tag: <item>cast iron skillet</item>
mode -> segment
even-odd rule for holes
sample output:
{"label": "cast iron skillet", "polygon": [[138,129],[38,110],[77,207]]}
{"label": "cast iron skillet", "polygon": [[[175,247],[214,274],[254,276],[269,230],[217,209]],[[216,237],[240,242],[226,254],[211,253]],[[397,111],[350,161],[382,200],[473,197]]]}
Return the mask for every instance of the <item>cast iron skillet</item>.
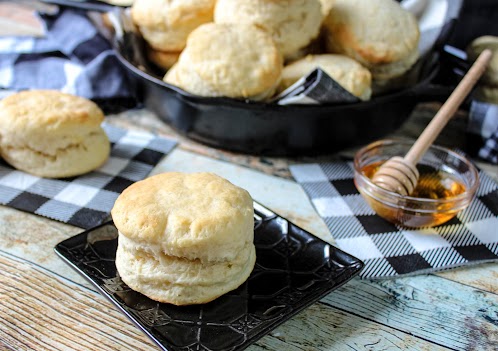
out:
{"label": "cast iron skillet", "polygon": [[[328,153],[376,140],[397,129],[409,116],[416,104],[425,101],[445,101],[453,88],[434,84],[443,73],[441,59],[441,49],[457,19],[463,0],[452,0],[447,3],[450,7],[448,12],[450,17],[440,35],[433,51],[424,61],[421,68],[418,82],[407,89],[386,95],[376,97],[369,101],[351,104],[329,105],[291,105],[283,106],[265,103],[243,101],[225,98],[210,98],[195,96],[162,81],[160,77],[143,57],[143,41],[132,28],[129,23],[122,23],[124,31],[118,28],[114,42],[118,57],[129,73],[141,101],[167,123],[182,134],[192,139],[214,147],[245,153],[264,155],[312,155]],[[126,21],[122,15],[121,20]]]}

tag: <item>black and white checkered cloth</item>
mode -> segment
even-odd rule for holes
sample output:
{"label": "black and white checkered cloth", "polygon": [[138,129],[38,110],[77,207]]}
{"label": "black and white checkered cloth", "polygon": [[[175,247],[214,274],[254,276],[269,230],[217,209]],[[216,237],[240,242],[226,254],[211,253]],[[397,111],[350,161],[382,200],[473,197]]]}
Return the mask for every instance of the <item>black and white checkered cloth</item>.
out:
{"label": "black and white checkered cloth", "polygon": [[478,153],[479,157],[492,163],[498,164],[498,105],[477,101],[473,101],[469,113],[469,126],[468,128],[469,132],[479,135],[483,138],[484,142]]}
{"label": "black and white checkered cloth", "polygon": [[100,224],[109,219],[110,212],[116,199],[123,190],[133,183],[145,178],[162,158],[174,148],[177,142],[146,132],[125,130],[104,124],[104,129],[111,142],[111,154],[107,162],[97,170],[77,177],[61,179],[50,179],[42,178],[16,170],[0,160],[0,204],[87,229]]}
{"label": "black and white checkered cloth", "polygon": [[340,248],[364,261],[365,267],[359,275],[363,278],[384,278],[412,274],[428,273],[445,269],[494,260],[498,260],[498,185],[484,173],[480,172],[481,183],[476,197],[469,207],[448,222],[436,227],[424,229],[408,229],[390,223],[375,214],[356,189],[353,180],[353,167],[351,163],[343,162],[296,165],[290,167],[293,176],[306,192],[318,213],[323,219]]}
{"label": "black and white checkered cloth", "polygon": [[495,164],[498,164],[498,128],[486,141],[484,145],[479,151],[479,156],[483,159],[487,160]]}
{"label": "black and white checkered cloth", "polygon": [[346,103],[351,103],[360,102],[360,99],[355,96],[345,89],[325,72],[319,68],[314,70],[294,83],[294,84],[278,95],[273,101],[274,102],[280,105],[299,104],[323,104]]}
{"label": "black and white checkered cloth", "polygon": [[25,37],[0,37],[0,89],[4,96],[11,92],[29,89],[53,89],[80,96],[97,101],[110,99],[122,101],[130,100],[134,102],[134,92],[126,77],[126,73],[117,58],[108,41],[99,32],[94,24],[83,11],[71,9],[63,9],[55,16],[45,15],[41,16],[47,29],[47,34],[43,38]]}

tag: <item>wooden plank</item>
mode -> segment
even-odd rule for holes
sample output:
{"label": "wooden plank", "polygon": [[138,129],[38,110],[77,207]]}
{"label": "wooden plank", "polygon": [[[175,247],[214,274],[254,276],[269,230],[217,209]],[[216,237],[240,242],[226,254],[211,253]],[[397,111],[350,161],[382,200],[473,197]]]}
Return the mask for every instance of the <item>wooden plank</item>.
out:
{"label": "wooden plank", "polygon": [[60,278],[41,268],[25,262],[5,253],[0,253],[0,306],[0,343],[11,349],[18,350],[49,350],[53,351],[72,350],[158,350],[155,345],[108,302],[95,292],[80,287],[67,280]]}
{"label": "wooden plank", "polygon": [[326,351],[335,350],[425,350],[438,351],[447,349],[391,328],[361,318],[336,309],[322,303],[318,303],[311,306],[278,328],[266,337],[256,342],[249,350],[253,351],[272,350],[283,350],[287,351],[310,350]]}
{"label": "wooden plank", "polygon": [[5,344],[0,340],[0,351],[17,351],[11,347],[10,346]]}
{"label": "wooden plank", "polygon": [[[76,349],[93,350],[155,350],[156,348],[143,334],[118,312],[101,296],[53,275],[44,269],[23,261],[4,253],[0,253],[0,270],[4,273],[0,278],[0,300],[3,307],[0,311],[0,350],[72,350]],[[355,350],[363,350],[372,349],[372,344],[377,349],[397,348],[415,350],[442,350],[442,348],[410,335],[335,309],[323,303],[317,303],[281,326],[270,335],[260,340],[250,349],[255,350],[270,349],[300,350],[304,349],[329,350],[347,348]]]}
{"label": "wooden plank", "polygon": [[381,280],[371,281],[355,279],[323,299],[323,302],[342,310],[359,315],[367,319],[432,342],[456,350],[496,350],[498,343],[498,296],[493,294],[431,275],[388,280]]}
{"label": "wooden plank", "polygon": [[484,264],[440,272],[436,274],[443,278],[447,279],[477,288],[481,290],[496,294],[498,294],[498,263],[488,263]]}
{"label": "wooden plank", "polygon": [[55,253],[53,249],[57,243],[83,231],[82,229],[68,225],[42,217],[34,215],[10,208],[2,206],[0,206],[0,250],[25,259],[40,265],[47,269],[78,283],[85,286],[90,287],[90,284],[60,259]]}

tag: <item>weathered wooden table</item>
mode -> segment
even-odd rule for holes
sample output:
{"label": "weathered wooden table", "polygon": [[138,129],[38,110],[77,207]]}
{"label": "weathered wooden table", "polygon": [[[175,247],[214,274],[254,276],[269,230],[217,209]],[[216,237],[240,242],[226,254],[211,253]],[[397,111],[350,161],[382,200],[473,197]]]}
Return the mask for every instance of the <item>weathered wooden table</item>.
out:
{"label": "weathered wooden table", "polygon": [[[354,279],[291,319],[251,346],[250,350],[498,350],[498,262],[446,271],[442,273],[379,281]],[[156,350],[156,346],[86,282],[57,257],[52,249],[57,243],[82,231],[81,229],[5,207],[0,207],[0,350]],[[306,161],[311,159],[260,158],[234,154],[208,148],[178,136],[147,110],[135,110],[108,117],[109,122],[120,126],[154,131],[160,134],[173,136],[179,140],[179,146],[157,166],[155,172],[172,170],[187,171],[213,171],[248,189],[256,200],[327,241],[334,242],[328,231],[315,212],[303,191],[291,178],[288,171],[288,164]],[[421,105],[398,133],[414,137],[433,114],[437,106]],[[439,143],[445,144],[466,141],[462,131],[466,113],[461,112],[446,130]],[[498,180],[498,167],[479,163],[491,176]],[[320,157],[321,160],[332,159],[338,155]],[[345,150],[343,156],[352,153]]]}

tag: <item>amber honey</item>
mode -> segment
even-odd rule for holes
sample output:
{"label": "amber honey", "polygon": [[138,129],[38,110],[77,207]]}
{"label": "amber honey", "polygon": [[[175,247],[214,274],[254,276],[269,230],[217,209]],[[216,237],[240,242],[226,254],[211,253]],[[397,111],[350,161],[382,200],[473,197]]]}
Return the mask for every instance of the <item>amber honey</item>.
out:
{"label": "amber honey", "polygon": [[[409,227],[429,227],[441,224],[451,219],[461,209],[458,205],[459,198],[456,197],[465,192],[466,188],[465,184],[459,179],[453,175],[433,168],[429,166],[419,165],[418,168],[420,175],[417,185],[410,197],[421,199],[421,201],[415,201],[408,199],[401,199],[395,204],[368,196],[365,198],[372,208],[382,217],[394,223]],[[364,175],[371,179],[383,162],[377,162],[365,166],[361,170]],[[433,200],[442,200],[437,202],[431,201],[425,201],[422,199]]]}

